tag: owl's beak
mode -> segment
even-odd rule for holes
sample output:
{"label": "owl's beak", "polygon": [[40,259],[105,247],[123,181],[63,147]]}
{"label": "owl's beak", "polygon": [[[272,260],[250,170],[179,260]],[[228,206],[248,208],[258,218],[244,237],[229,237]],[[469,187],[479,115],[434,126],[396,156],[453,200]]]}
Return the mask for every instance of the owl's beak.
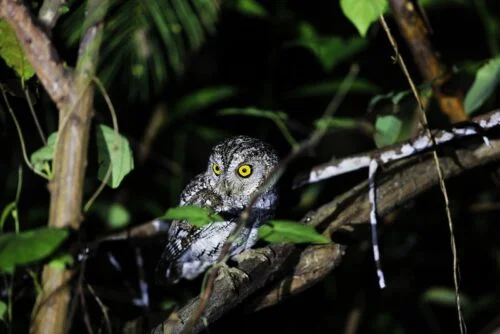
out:
{"label": "owl's beak", "polygon": [[232,192],[232,189],[229,183],[230,182],[224,181],[221,188],[221,192],[227,195],[227,196],[231,196]]}

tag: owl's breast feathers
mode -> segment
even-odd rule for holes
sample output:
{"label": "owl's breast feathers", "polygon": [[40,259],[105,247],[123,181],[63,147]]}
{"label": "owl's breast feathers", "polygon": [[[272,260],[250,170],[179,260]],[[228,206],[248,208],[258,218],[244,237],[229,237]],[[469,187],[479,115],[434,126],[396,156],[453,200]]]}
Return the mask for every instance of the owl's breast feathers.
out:
{"label": "owl's breast feathers", "polygon": [[[240,215],[243,208],[236,210],[216,212],[223,217],[224,221],[209,224],[199,228],[192,225],[185,221],[172,221],[169,228],[167,244],[156,269],[156,280],[161,284],[175,284],[182,278],[193,279],[202,273],[211,265],[217,261],[222,247],[232,231],[236,227]],[[245,227],[233,243],[230,251],[230,255],[236,255],[253,246],[257,240],[256,228],[272,216],[276,200],[276,193],[273,189],[260,200],[256,204]],[[190,201],[183,205],[192,205]],[[204,206],[199,201],[196,205]],[[194,196],[199,199],[199,196]]]}

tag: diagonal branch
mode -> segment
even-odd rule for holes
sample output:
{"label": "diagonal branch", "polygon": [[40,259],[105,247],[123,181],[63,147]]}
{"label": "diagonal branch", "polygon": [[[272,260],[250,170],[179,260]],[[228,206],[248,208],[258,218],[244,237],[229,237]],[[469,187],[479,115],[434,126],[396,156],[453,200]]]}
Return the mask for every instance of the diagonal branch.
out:
{"label": "diagonal branch", "polygon": [[452,123],[466,120],[467,116],[464,109],[463,102],[463,94],[459,88],[455,87],[451,81],[451,73],[432,44],[429,37],[430,33],[429,28],[422,16],[414,5],[415,1],[407,0],[390,0],[389,2],[393,11],[395,20],[411,51],[414,59],[425,81],[432,82],[433,91],[437,101],[443,113],[446,114]]}
{"label": "diagonal branch", "polygon": [[[425,133],[410,139],[402,143],[380,148],[380,149],[333,160],[323,164],[313,167],[307,175],[299,175],[294,182],[294,187],[298,187],[306,184],[318,182],[322,180],[364,168],[368,168],[372,160],[376,160],[383,164],[403,159],[417,154],[432,149],[434,145],[442,145],[461,138],[469,136],[481,136],[487,131],[493,128],[500,126],[500,109],[498,109],[477,117],[460,127],[453,127],[449,129],[431,131],[431,136]],[[483,141],[488,145],[488,139],[483,135]]]}
{"label": "diagonal branch", "polygon": [[21,1],[11,0],[0,0],[0,17],[4,18],[15,32],[19,42],[42,84],[49,95],[57,106],[59,111],[66,110],[72,102],[76,100],[76,92],[70,71],[60,59],[58,54],[55,48],[46,34],[37,24],[29,9],[23,5]]}

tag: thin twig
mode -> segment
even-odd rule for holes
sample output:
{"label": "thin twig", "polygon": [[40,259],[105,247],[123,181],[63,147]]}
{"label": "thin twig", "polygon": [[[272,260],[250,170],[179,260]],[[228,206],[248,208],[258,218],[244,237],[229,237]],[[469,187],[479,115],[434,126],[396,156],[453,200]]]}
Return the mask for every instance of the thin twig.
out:
{"label": "thin twig", "polygon": [[107,312],[107,308],[101,300],[96,294],[91,285],[90,284],[86,284],[90,292],[95,299],[100,308],[104,318],[106,325],[107,330],[109,334],[113,333],[112,332],[111,323]]}
{"label": "thin twig", "polygon": [[[116,111],[109,96],[106,91],[102,83],[98,78],[94,76],[93,80],[96,84],[104,98],[106,102],[111,115],[113,125],[114,133],[114,141],[113,150],[118,152],[120,143],[119,138],[118,119],[117,121]],[[98,188],[84,206],[84,212],[88,211],[93,203],[104,189],[111,175],[112,171],[112,159],[110,159],[108,168],[104,177],[99,187]]]}
{"label": "thin twig", "polygon": [[45,136],[41,127],[37,116],[36,115],[30,95],[28,88],[26,87],[24,90],[24,92],[27,102],[32,115],[38,132],[44,145],[48,144],[47,143]]}
{"label": "thin twig", "polygon": [[292,149],[296,149],[298,148],[298,144],[288,128],[283,121],[279,116],[276,116],[272,118],[274,122],[279,129],[280,130],[287,141],[292,148]]}
{"label": "thin twig", "polygon": [[41,286],[37,276],[37,273],[30,269],[26,269],[26,270],[28,274],[31,278],[33,282],[35,289],[37,295],[42,292],[42,286]]}
{"label": "thin twig", "polygon": [[[449,207],[449,200],[442,170],[436,150],[432,149],[433,157],[438,175],[440,188],[443,196],[450,234],[451,243],[451,247],[453,255],[453,274],[459,323],[460,331],[462,334],[466,333],[465,323],[463,318],[460,300],[460,293],[458,279],[458,273],[459,269],[457,255],[455,239],[451,215],[451,211]],[[428,125],[427,117],[421,100],[419,94],[402,57],[398,51],[397,44],[382,14],[379,19],[386,33],[395,53],[396,59],[409,83],[412,91],[419,106],[422,124],[429,137],[433,142],[433,147],[435,148],[436,144]]]}
{"label": "thin twig", "polygon": [[2,84],[0,84],[0,89],[8,110],[14,122],[19,138],[23,157],[28,167],[35,173],[45,178],[47,180],[48,176],[36,170],[30,162],[28,157],[23,135],[22,132],[20,125],[11,106],[9,102],[4,88]]}
{"label": "thin twig", "polygon": [[87,331],[87,333],[92,334],[94,333],[92,327],[90,318],[89,313],[86,306],[84,290],[81,283],[80,283],[78,287],[78,291],[77,292],[79,296],[80,300],[80,305],[82,310],[84,323],[86,327]]}
{"label": "thin twig", "polygon": [[[78,299],[76,295],[75,297],[70,300],[68,308],[68,313],[67,320],[65,323],[64,333],[69,333],[73,324],[73,319],[76,314],[78,303]],[[76,285],[77,289],[76,290],[76,294],[78,294],[78,288],[80,288],[84,279],[84,275],[86,270],[86,262],[82,261],[81,265],[75,269],[78,271],[74,273],[74,278],[75,276],[77,281]]]}

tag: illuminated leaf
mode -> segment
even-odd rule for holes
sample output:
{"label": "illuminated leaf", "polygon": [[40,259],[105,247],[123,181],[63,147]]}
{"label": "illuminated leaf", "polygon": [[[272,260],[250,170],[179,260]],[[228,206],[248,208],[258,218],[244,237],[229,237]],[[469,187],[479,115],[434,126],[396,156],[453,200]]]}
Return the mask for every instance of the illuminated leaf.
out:
{"label": "illuminated leaf", "polygon": [[387,0],[340,0],[341,8],[344,14],[355,26],[362,37],[366,36],[368,29],[372,23],[376,21],[388,8],[388,4]]}
{"label": "illuminated leaf", "polygon": [[26,264],[40,260],[51,254],[55,250],[59,247],[62,242],[67,238],[68,234],[67,230],[51,228],[43,228],[24,232],[18,234],[12,233],[7,233],[0,236],[0,271],[10,270],[12,267]]}
{"label": "illuminated leaf", "polygon": [[467,114],[471,114],[483,105],[486,100],[491,96],[500,80],[500,57],[496,57],[484,65],[477,71],[475,79],[472,85],[466,94],[464,102],[465,110]]}
{"label": "illuminated leaf", "polygon": [[238,0],[236,3],[236,7],[238,11],[247,16],[260,17],[266,17],[268,14],[265,8],[256,1],[254,0]]}
{"label": "illuminated leaf", "polygon": [[333,68],[343,60],[351,58],[354,54],[358,53],[365,48],[366,42],[364,39],[357,37],[346,39],[336,36],[323,36],[317,33],[313,26],[306,22],[304,22],[299,25],[299,39],[286,45],[289,46],[300,46],[309,49],[316,57],[325,71],[332,71]]}
{"label": "illuminated leaf", "polygon": [[259,228],[258,234],[259,238],[271,243],[303,243],[324,244],[332,242],[327,237],[317,232],[313,227],[292,221],[271,220],[267,222]]}
{"label": "illuminated leaf", "polygon": [[188,220],[190,224],[199,227],[206,225],[213,222],[224,221],[224,220],[220,215],[214,214],[212,210],[208,208],[204,208],[196,206],[182,206],[168,209],[162,219],[171,220]]}
{"label": "illuminated leaf", "polygon": [[33,76],[35,72],[30,63],[27,59],[20,44],[19,43],[15,34],[8,24],[5,20],[0,20],[0,57],[4,59],[8,66],[14,69],[18,76],[24,80],[28,80]]}
{"label": "illuminated leaf", "polygon": [[393,115],[388,115],[386,116],[382,116],[377,118],[375,126],[376,130],[374,137],[375,142],[378,147],[382,147],[390,145],[396,143],[399,137],[400,133],[402,129],[403,123],[399,118]]}
{"label": "illuminated leaf", "polygon": [[99,163],[98,176],[99,180],[103,181],[111,163],[111,176],[106,183],[113,188],[117,188],[123,179],[134,167],[133,155],[127,139],[119,134],[115,136],[115,133],[113,129],[104,125],[97,125],[97,150]]}

